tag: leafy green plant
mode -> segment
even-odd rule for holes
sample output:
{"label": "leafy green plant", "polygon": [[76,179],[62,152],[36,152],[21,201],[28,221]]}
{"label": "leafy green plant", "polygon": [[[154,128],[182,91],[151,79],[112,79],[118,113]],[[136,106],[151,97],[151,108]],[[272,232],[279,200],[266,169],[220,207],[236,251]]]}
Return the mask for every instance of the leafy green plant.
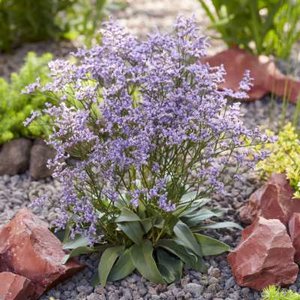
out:
{"label": "leafy green plant", "polygon": [[47,117],[40,118],[39,122],[35,121],[27,127],[22,123],[31,115],[32,111],[37,111],[42,108],[47,100],[46,95],[32,95],[22,94],[21,91],[29,84],[39,77],[41,81],[45,83],[49,80],[47,63],[52,59],[52,54],[45,54],[39,58],[33,52],[27,54],[24,65],[19,72],[11,74],[11,77],[9,82],[2,78],[0,78],[0,144],[4,143],[15,138],[22,137],[40,137],[44,135],[47,127],[40,125],[46,122]]}
{"label": "leafy green plant", "polygon": [[104,15],[103,9],[106,4],[107,0],[78,0],[66,10],[66,17],[60,19],[61,24],[65,30],[64,37],[68,38],[72,40],[77,39],[81,39],[83,44],[89,47],[91,46],[94,40],[99,41],[100,36],[96,34],[98,29],[99,30],[101,22],[102,22]]}
{"label": "leafy green plant", "polygon": [[204,8],[212,23],[212,27],[216,29],[220,34],[222,39],[230,46],[238,46],[248,50],[257,54],[273,54],[278,57],[285,59],[289,57],[293,45],[300,37],[299,23],[300,5],[300,0],[234,0],[228,1],[216,0],[212,0],[212,6],[208,4],[207,0],[198,0]]}
{"label": "leafy green plant", "polygon": [[262,300],[300,300],[300,294],[297,293],[291,290],[280,290],[280,288],[275,286],[269,286],[268,288],[264,289],[262,296]]}
{"label": "leafy green plant", "polygon": [[[269,157],[262,161],[257,164],[257,169],[261,171],[264,176],[268,176],[274,173],[285,173],[290,182],[291,185],[295,191],[294,195],[296,198],[300,198],[300,143],[299,136],[294,128],[291,123],[287,123],[279,133],[277,141],[273,143],[265,144],[264,149],[270,152]],[[270,131],[269,134],[273,134]]]}
{"label": "leafy green plant", "polygon": [[58,13],[64,10],[73,3],[73,0],[0,0],[0,51],[7,51],[23,42],[33,42],[56,38],[59,34],[61,29],[57,25],[56,20]]}
{"label": "leafy green plant", "polygon": [[24,42],[34,42],[51,39],[68,38],[73,39],[79,36],[85,36],[85,41],[90,44],[103,17],[103,10],[106,0],[0,0],[0,51],[9,51]]}

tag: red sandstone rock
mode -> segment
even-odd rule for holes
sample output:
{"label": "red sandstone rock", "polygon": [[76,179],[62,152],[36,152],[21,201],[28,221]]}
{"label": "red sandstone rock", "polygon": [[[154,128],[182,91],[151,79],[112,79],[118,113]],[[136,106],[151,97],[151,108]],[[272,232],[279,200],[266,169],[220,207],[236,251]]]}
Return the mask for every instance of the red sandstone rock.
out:
{"label": "red sandstone rock", "polygon": [[253,78],[253,86],[248,94],[251,99],[259,99],[267,93],[271,92],[279,96],[284,96],[287,92],[289,100],[296,102],[300,93],[300,81],[298,81],[281,73],[270,59],[268,56],[260,56],[258,57],[251,54],[244,50],[236,48],[232,48],[221,52],[213,56],[206,58],[204,61],[209,63],[212,66],[218,66],[223,64],[227,73],[225,77],[225,82],[221,84],[220,88],[229,88],[237,91],[239,88],[239,83],[243,77],[245,70],[250,70],[251,77]]}
{"label": "red sandstone rock", "polygon": [[298,271],[298,267],[294,260],[295,249],[294,249],[290,238],[285,227],[279,220],[273,219],[268,220],[260,216],[254,223],[242,231],[242,239],[238,247],[231,252],[228,256],[228,260],[235,278],[239,285],[249,287],[257,290],[261,290],[269,285],[288,285],[294,283],[297,277]]}
{"label": "red sandstone rock", "polygon": [[14,274],[10,272],[3,272],[1,273],[0,274],[0,299],[3,300],[30,300],[35,298],[32,298],[33,294],[30,280],[22,276]]}
{"label": "red sandstone rock", "polygon": [[295,261],[298,263],[300,263],[300,213],[294,213],[291,218],[288,225],[289,231],[290,236],[294,247],[296,252],[295,255]]}
{"label": "red sandstone rock", "polygon": [[49,231],[46,223],[40,220],[27,209],[22,209],[0,232],[0,271],[9,271],[23,276],[31,280],[35,293],[35,297],[39,296],[46,290],[67,277],[72,275],[77,271],[84,267],[73,260],[69,261],[66,265],[62,265],[62,261],[65,255],[60,241]]}
{"label": "red sandstone rock", "polygon": [[287,224],[291,216],[295,212],[300,212],[300,199],[293,199],[293,191],[289,183],[284,174],[273,174],[267,183],[251,195],[249,201],[245,206],[241,208],[240,213],[240,218],[243,223],[248,224],[252,223],[258,216],[262,216],[267,219],[279,219],[282,223]]}

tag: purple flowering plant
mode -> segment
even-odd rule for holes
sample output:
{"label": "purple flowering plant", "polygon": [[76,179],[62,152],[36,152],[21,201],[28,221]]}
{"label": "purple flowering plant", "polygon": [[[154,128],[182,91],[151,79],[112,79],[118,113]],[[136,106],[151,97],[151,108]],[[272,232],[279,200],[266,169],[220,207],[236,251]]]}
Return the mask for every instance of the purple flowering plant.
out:
{"label": "purple flowering plant", "polygon": [[52,82],[38,89],[57,99],[56,105],[48,105],[43,112],[52,117],[53,131],[48,141],[57,151],[56,157],[50,164],[55,170],[54,175],[62,184],[62,197],[52,203],[60,212],[55,224],[58,229],[66,229],[67,237],[65,248],[70,250],[69,257],[99,249],[103,251],[99,266],[99,277],[101,284],[123,278],[136,270],[146,278],[157,283],[170,283],[180,278],[184,266],[201,271],[205,269],[203,256],[216,255],[229,250],[228,245],[198,232],[205,229],[238,226],[229,222],[214,223],[207,219],[221,216],[221,212],[209,207],[209,197],[216,192],[222,192],[226,184],[223,175],[233,163],[236,167],[235,179],[240,167],[252,167],[265,153],[257,153],[254,146],[265,142],[267,138],[256,129],[252,130],[245,127],[242,121],[240,108],[237,102],[228,103],[228,98],[245,98],[250,84],[248,72],[241,84],[241,91],[237,93],[228,90],[218,91],[218,86],[224,79],[225,70],[221,67],[212,67],[200,61],[206,54],[207,42],[206,37],[200,36],[194,19],[187,19],[179,17],[171,34],[152,33],[146,41],[139,41],[113,22],[104,23],[101,45],[88,49],[78,50],[71,60],[58,60],[50,63]]}

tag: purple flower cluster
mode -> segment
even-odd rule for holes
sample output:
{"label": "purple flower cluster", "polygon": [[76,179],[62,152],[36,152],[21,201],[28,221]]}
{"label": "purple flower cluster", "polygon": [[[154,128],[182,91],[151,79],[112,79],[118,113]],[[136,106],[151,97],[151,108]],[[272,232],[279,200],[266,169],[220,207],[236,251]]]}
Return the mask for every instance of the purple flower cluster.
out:
{"label": "purple flower cluster", "polygon": [[58,105],[46,107],[45,112],[54,119],[54,131],[48,141],[57,151],[57,155],[51,163],[55,168],[54,176],[62,183],[63,194],[57,205],[62,211],[56,226],[63,227],[68,223],[72,225],[74,232],[84,233],[95,239],[99,230],[108,234],[109,226],[118,214],[118,204],[127,205],[136,210],[141,206],[154,208],[164,214],[174,211],[183,195],[191,191],[206,193],[223,190],[224,184],[221,176],[227,166],[232,163],[252,167],[259,157],[250,146],[263,142],[267,139],[257,130],[247,129],[241,120],[239,103],[229,104],[227,98],[245,98],[250,81],[248,72],[241,84],[241,92],[235,93],[229,90],[221,91],[217,87],[224,79],[225,70],[221,67],[214,67],[201,63],[201,59],[206,55],[207,39],[200,35],[194,19],[186,19],[179,17],[175,25],[173,34],[163,34],[157,33],[150,35],[146,41],[139,41],[113,22],[104,23],[101,45],[88,50],[82,49],[75,53],[73,61],[59,60],[53,62],[50,66],[53,82],[41,88],[44,92],[52,93],[58,98]]}

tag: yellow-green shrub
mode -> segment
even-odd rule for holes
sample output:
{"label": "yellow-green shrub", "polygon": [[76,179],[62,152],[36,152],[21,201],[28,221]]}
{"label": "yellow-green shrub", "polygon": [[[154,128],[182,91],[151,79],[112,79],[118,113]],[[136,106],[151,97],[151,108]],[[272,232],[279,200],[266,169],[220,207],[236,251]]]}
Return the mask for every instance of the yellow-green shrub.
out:
{"label": "yellow-green shrub", "polygon": [[257,164],[257,168],[261,171],[263,175],[270,175],[273,173],[286,173],[291,185],[294,189],[295,193],[294,194],[295,197],[300,198],[300,143],[299,136],[294,128],[290,122],[283,127],[282,131],[279,132],[277,142],[267,144],[264,146],[266,150],[270,151],[270,155],[264,160]]}
{"label": "yellow-green shrub", "polygon": [[292,291],[293,290],[280,290],[280,288],[274,286],[270,286],[264,290],[262,296],[262,300],[300,300],[300,294],[297,293]]}
{"label": "yellow-green shrub", "polygon": [[45,83],[49,80],[48,73],[48,63],[52,58],[52,54],[45,54],[39,57],[34,53],[30,52],[26,57],[24,66],[20,69],[19,73],[13,73],[11,76],[10,81],[6,81],[4,78],[0,78],[0,145],[15,138],[22,137],[42,137],[45,133],[46,127],[41,125],[42,124],[47,123],[46,117],[39,118],[39,122],[35,121],[31,123],[28,127],[24,126],[23,122],[30,116],[33,111],[38,111],[43,108],[48,99],[45,95],[38,94],[34,95],[22,94],[22,90],[27,86],[33,82],[39,77],[41,81]]}

